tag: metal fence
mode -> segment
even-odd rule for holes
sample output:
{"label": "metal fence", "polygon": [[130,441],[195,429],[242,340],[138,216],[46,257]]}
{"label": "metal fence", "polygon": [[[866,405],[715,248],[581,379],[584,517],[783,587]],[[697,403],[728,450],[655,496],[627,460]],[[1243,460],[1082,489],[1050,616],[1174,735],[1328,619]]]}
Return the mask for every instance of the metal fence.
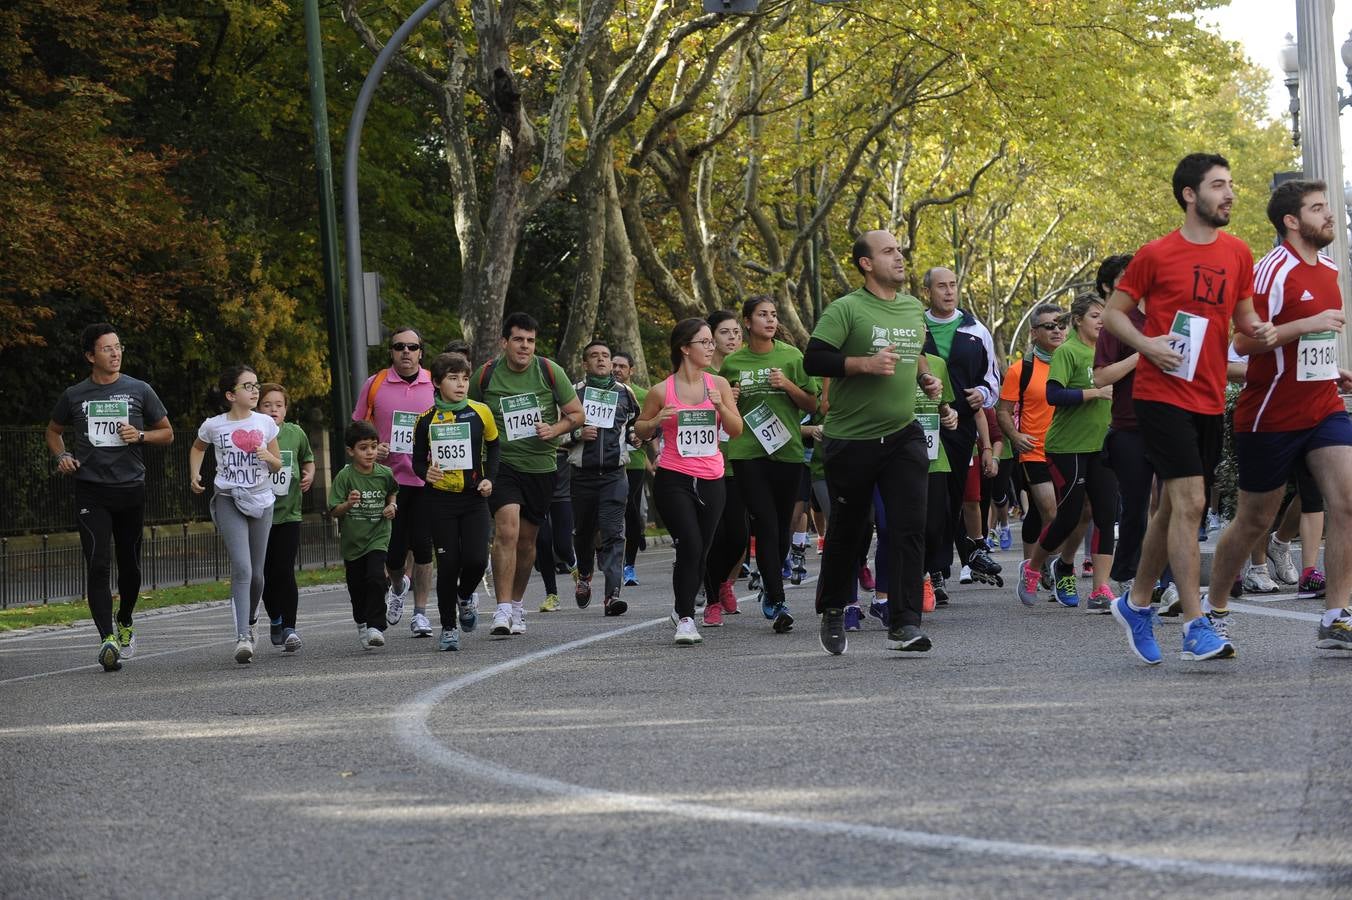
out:
{"label": "metal fence", "polygon": [[[0,504],[0,535],[39,534],[76,530],[73,479],[55,474],[42,427],[4,427],[0,429],[0,494],[6,501]],[[195,521],[209,521],[208,494],[194,496],[188,486],[188,453],[197,433],[189,430],[175,430],[175,441],[167,447],[148,445],[143,448],[147,471],[145,510],[145,524],[158,526]],[[303,496],[302,507],[304,513],[322,512],[328,485],[320,432],[314,431],[308,433],[315,450],[317,469],[313,488]],[[203,465],[203,482],[209,485],[214,471],[214,455],[208,452]]]}
{"label": "metal fence", "polygon": [[[53,546],[49,535],[43,535],[39,542],[0,538],[0,608],[74,600],[86,597],[86,573],[80,545]],[[150,527],[142,545],[141,564],[143,591],[220,580],[229,577],[229,563],[224,546],[217,533],[180,525]],[[302,523],[297,570],[325,568],[341,563],[335,521],[316,518]],[[115,559],[110,579],[110,589],[116,594],[117,570]]]}

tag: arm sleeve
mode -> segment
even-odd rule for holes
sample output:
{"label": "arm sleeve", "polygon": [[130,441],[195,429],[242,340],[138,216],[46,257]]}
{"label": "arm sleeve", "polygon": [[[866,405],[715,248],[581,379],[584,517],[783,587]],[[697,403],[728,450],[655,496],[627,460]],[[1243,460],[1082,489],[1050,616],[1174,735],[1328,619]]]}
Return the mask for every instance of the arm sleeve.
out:
{"label": "arm sleeve", "polygon": [[484,477],[491,481],[496,481],[499,466],[500,456],[500,452],[499,441],[495,438],[485,442],[486,454],[486,459],[484,467]]}
{"label": "arm sleeve", "polygon": [[429,466],[430,450],[430,427],[431,411],[419,417],[415,425],[412,456],[410,462],[414,473],[421,480],[425,482]]}
{"label": "arm sleeve", "polygon": [[987,367],[981,382],[977,387],[983,393],[983,408],[989,409],[994,406],[998,399],[1001,385],[993,339],[988,329],[983,326],[981,330],[981,340],[986,356]]}
{"label": "arm sleeve", "polygon": [[813,337],[809,342],[807,349],[804,354],[804,368],[807,373],[817,376],[830,377],[842,377],[846,376],[845,367],[845,354],[838,348],[831,345],[819,338]]}
{"label": "arm sleeve", "polygon": [[1048,379],[1046,387],[1046,398],[1049,405],[1060,407],[1077,406],[1084,402],[1082,389],[1068,388],[1059,382]]}

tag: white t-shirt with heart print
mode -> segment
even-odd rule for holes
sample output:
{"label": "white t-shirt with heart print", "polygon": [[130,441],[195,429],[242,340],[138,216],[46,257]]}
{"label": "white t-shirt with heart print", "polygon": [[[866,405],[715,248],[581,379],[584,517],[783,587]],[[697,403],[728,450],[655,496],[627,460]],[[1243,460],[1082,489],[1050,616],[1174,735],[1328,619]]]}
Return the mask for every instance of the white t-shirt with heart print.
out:
{"label": "white t-shirt with heart print", "polygon": [[238,490],[253,493],[272,495],[269,471],[258,457],[257,450],[265,446],[277,436],[279,429],[272,417],[253,411],[247,419],[230,419],[223,413],[203,421],[197,435],[198,439],[214,448],[217,468],[213,484],[217,491],[228,493]]}

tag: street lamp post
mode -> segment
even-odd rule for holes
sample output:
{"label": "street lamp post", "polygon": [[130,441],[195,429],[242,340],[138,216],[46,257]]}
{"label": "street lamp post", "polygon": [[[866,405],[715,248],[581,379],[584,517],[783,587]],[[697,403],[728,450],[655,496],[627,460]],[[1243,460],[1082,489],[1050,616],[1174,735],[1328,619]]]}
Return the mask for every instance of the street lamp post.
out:
{"label": "street lamp post", "polygon": [[[1298,79],[1299,93],[1292,103],[1299,108],[1299,131],[1292,134],[1302,148],[1304,177],[1321,180],[1328,185],[1328,200],[1338,226],[1328,252],[1338,266],[1340,288],[1346,313],[1352,298],[1352,288],[1347,229],[1340,226],[1346,222],[1339,116],[1343,107],[1352,104],[1352,98],[1345,98],[1338,84],[1332,25],[1333,0],[1297,0],[1297,68],[1294,73]],[[1352,330],[1344,329],[1338,341],[1340,366],[1352,365]],[[1344,62],[1352,61],[1352,39],[1343,44],[1341,55]],[[1290,54],[1284,50],[1281,57],[1289,82],[1293,72],[1288,66]]]}

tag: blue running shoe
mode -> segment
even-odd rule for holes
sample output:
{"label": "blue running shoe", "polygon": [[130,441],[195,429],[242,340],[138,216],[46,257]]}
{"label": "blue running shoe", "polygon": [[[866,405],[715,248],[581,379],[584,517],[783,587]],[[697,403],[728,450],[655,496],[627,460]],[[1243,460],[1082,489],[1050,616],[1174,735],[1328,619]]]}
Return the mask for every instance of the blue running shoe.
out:
{"label": "blue running shoe", "polygon": [[848,632],[856,632],[861,630],[863,614],[859,606],[845,606],[844,613],[844,629]]}
{"label": "blue running shoe", "polygon": [[1200,661],[1204,660],[1229,658],[1235,656],[1235,649],[1231,642],[1220,637],[1206,617],[1202,617],[1193,621],[1185,630],[1183,640],[1182,659]]}
{"label": "blue running shoe", "polygon": [[1056,578],[1055,587],[1055,597],[1060,604],[1066,607],[1077,607],[1079,603],[1077,584],[1077,578],[1073,569],[1066,574],[1060,575]]}
{"label": "blue running shoe", "polygon": [[460,627],[466,634],[474,631],[477,623],[478,611],[478,595],[475,591],[470,598],[458,601],[457,613]]}
{"label": "blue running shoe", "polygon": [[623,571],[623,586],[638,586],[639,582],[636,576],[635,566],[631,565],[625,565]]}
{"label": "blue running shoe", "polygon": [[889,605],[887,601],[875,601],[870,603],[868,610],[868,614],[877,619],[886,627],[890,628],[890,616]]}
{"label": "blue running shoe", "polygon": [[759,593],[759,600],[763,615],[768,620],[774,620],[777,611],[778,604],[771,601],[762,587]]}
{"label": "blue running shoe", "polygon": [[1012,533],[1010,527],[1007,525],[1000,528],[998,538],[999,544],[999,548],[1003,551],[1011,549],[1012,545]]}
{"label": "blue running shoe", "polygon": [[781,575],[782,579],[789,580],[793,575],[793,567],[791,557],[786,557],[782,565]]}
{"label": "blue running shoe", "polygon": [[773,620],[772,628],[775,633],[783,634],[789,632],[792,628],[795,620],[791,614],[787,603],[782,602],[775,605],[775,613]]}
{"label": "blue running shoe", "polygon": [[1123,596],[1114,600],[1111,606],[1111,614],[1126,630],[1132,651],[1144,662],[1151,665],[1158,665],[1162,660],[1162,655],[1153,633],[1153,611],[1149,609],[1137,611],[1129,605],[1130,589]]}

